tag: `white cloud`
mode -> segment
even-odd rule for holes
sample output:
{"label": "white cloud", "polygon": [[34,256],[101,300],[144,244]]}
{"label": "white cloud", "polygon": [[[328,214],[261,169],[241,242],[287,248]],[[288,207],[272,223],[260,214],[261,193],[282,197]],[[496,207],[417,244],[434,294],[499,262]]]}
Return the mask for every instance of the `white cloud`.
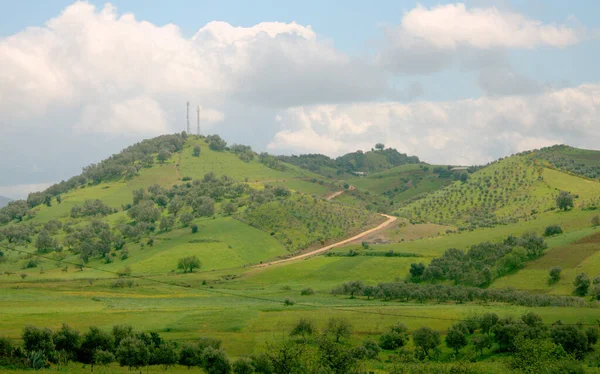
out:
{"label": "white cloud", "polygon": [[600,110],[600,84],[557,90],[536,95],[484,98],[445,102],[385,103],[364,103],[348,105],[302,107],[290,109],[279,114],[278,120],[282,127],[268,147],[273,150],[288,152],[300,149],[304,152],[319,152],[334,156],[361,148],[368,149],[379,141],[405,152],[417,155],[429,162],[463,164],[483,163],[516,152],[558,143],[565,143],[576,146],[596,148],[595,139],[600,138],[600,120],[597,115]]}
{"label": "white cloud", "polygon": [[4,196],[13,199],[22,199],[26,198],[28,194],[34,192],[41,191],[51,186],[54,183],[39,183],[35,184],[24,184],[5,186],[0,186],[0,196]]}
{"label": "white cloud", "polygon": [[439,70],[457,61],[463,65],[473,67],[473,63],[482,62],[488,65],[491,59],[497,59],[499,51],[510,49],[530,49],[542,46],[562,48],[578,43],[586,36],[582,30],[563,25],[545,24],[538,20],[528,18],[521,14],[493,7],[483,8],[468,8],[462,3],[435,6],[430,9],[419,5],[403,15],[400,25],[386,28],[386,46],[376,59],[382,65],[395,70],[408,73],[427,73]]}

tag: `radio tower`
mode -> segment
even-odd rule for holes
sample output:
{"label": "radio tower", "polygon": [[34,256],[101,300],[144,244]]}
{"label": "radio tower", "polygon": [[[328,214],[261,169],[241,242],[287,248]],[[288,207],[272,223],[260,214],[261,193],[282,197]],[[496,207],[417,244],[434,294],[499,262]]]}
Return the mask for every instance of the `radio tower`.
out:
{"label": "radio tower", "polygon": [[197,135],[200,136],[200,106],[198,106],[197,109]]}
{"label": "radio tower", "polygon": [[190,103],[189,100],[186,104],[187,108],[186,114],[187,126],[187,134],[190,134],[190,129],[189,112]]}

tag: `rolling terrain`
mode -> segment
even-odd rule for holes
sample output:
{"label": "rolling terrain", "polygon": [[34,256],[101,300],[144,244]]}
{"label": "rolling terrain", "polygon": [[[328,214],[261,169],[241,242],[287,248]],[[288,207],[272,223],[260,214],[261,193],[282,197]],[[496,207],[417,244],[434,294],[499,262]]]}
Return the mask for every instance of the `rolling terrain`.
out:
{"label": "rolling terrain", "polygon": [[[57,329],[64,323],[84,331],[92,324],[107,332],[115,325],[132,325],[139,331],[154,332],[181,345],[205,337],[220,339],[229,356],[236,358],[268,352],[268,344],[282,341],[302,317],[312,320],[318,330],[326,330],[331,318],[345,317],[355,329],[347,338],[347,345],[360,345],[366,339],[378,341],[391,325],[402,321],[411,333],[424,325],[440,331],[445,339],[451,326],[470,317],[493,312],[499,316],[516,318],[533,311],[548,328],[556,321],[593,327],[599,318],[593,280],[600,275],[600,235],[594,223],[600,207],[600,182],[593,175],[597,153],[560,146],[514,155],[477,169],[423,164],[418,159],[387,148],[350,154],[334,160],[320,155],[281,157],[254,153],[248,146],[228,145],[218,136],[199,137],[174,134],[144,141],[83,170],[83,174],[0,209],[0,335],[18,344],[26,324]],[[465,252],[487,241],[499,247],[509,237],[519,238],[540,237],[545,246],[506,272],[494,273],[489,283],[477,288],[491,292],[522,292],[545,296],[561,306],[549,307],[520,299],[495,301],[457,297],[427,296],[430,288],[462,289],[472,284],[447,278],[437,281],[414,278],[415,264],[437,264],[450,248]],[[458,357],[473,361],[473,372],[504,372],[510,356],[495,339],[480,356],[470,342],[476,332]],[[359,361],[366,371],[391,372],[399,350],[385,348],[377,357]],[[404,299],[367,293],[381,284],[417,287]],[[582,271],[591,278],[589,294],[574,297],[574,280]],[[442,343],[431,367],[451,362],[455,351]],[[574,203],[561,210],[556,202],[561,191],[570,193]],[[559,281],[548,282],[550,268],[562,267]],[[179,263],[191,256],[200,263],[190,271]],[[338,290],[356,280],[356,294]],[[551,225],[559,225],[561,233],[542,236]],[[520,241],[500,257],[519,253]],[[415,341],[409,340],[404,349],[416,351]],[[81,365],[69,364],[68,371],[82,370]],[[188,372],[183,365],[169,369]],[[121,370],[114,362],[109,371]],[[588,372],[600,372],[588,365]]]}

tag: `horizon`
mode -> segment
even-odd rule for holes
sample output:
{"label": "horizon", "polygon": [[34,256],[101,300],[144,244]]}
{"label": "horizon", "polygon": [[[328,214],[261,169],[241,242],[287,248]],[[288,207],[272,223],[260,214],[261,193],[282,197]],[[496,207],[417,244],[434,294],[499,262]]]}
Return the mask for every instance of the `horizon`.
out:
{"label": "horizon", "polygon": [[382,0],[374,6],[351,0],[343,7],[333,3],[306,2],[301,5],[283,5],[262,1],[247,4],[231,0],[216,6],[185,1],[173,6],[158,2],[124,1],[58,1],[42,5],[29,2],[1,2],[11,16],[0,27],[0,125],[0,145],[7,155],[0,160],[0,169],[11,172],[0,174],[0,192],[34,190],[77,174],[84,167],[145,138],[185,130],[185,101],[201,108],[202,133],[217,133],[232,143],[249,144],[254,150],[278,154],[322,153],[333,158],[379,142],[432,163],[479,165],[521,151],[566,143],[577,148],[598,149],[600,96],[600,70],[594,66],[600,50],[600,21],[592,16],[600,9],[598,2],[583,1],[567,5],[559,1],[529,2],[497,0],[398,2]]}

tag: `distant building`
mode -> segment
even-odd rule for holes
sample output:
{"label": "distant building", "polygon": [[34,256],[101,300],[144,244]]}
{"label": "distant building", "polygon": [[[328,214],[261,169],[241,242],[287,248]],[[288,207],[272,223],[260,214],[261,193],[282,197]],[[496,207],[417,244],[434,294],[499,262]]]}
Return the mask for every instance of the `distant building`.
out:
{"label": "distant building", "polygon": [[459,167],[454,167],[450,170],[452,171],[467,170],[468,170],[468,167],[466,166],[457,166]]}
{"label": "distant building", "polygon": [[367,176],[368,174],[366,172],[362,172],[358,171],[353,173],[355,174],[355,175],[363,177],[363,176]]}

